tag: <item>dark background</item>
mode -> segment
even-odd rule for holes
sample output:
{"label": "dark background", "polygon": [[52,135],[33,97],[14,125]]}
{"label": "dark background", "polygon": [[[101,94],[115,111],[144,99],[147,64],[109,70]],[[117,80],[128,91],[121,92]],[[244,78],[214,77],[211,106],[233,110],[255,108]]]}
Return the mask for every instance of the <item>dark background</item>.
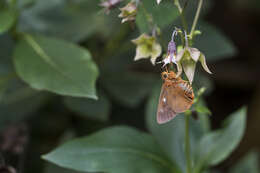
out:
{"label": "dark background", "polygon": [[[218,128],[223,120],[231,113],[244,105],[248,106],[247,125],[246,132],[240,145],[230,157],[216,168],[224,172],[235,162],[249,151],[254,150],[258,150],[260,146],[260,140],[259,136],[260,130],[260,85],[259,81],[260,69],[260,60],[259,56],[260,46],[260,2],[256,0],[242,1],[244,0],[212,0],[212,6],[204,17],[206,21],[215,26],[231,40],[237,50],[236,54],[229,57],[222,57],[209,63],[209,67],[213,73],[211,76],[204,73],[210,80],[212,84],[212,91],[205,96],[206,102],[212,113],[211,122],[213,128]],[[63,141],[71,136],[81,136],[86,135],[108,126],[125,124],[130,126],[134,126],[142,130],[147,131],[144,120],[145,108],[147,100],[147,96],[138,98],[137,94],[138,103],[131,102],[131,98],[134,93],[129,93],[123,96],[126,103],[122,103],[119,99],[109,92],[108,88],[103,86],[104,83],[117,79],[117,86],[121,86],[122,83],[126,85],[134,85],[136,78],[132,84],[125,83],[123,76],[117,74],[113,77],[104,75],[97,81],[97,87],[104,92],[109,99],[109,121],[101,121],[89,118],[79,116],[64,105],[64,99],[57,95],[53,95],[47,102],[31,112],[26,114],[25,118],[19,118],[19,120],[5,124],[0,133],[2,138],[0,148],[3,152],[2,159],[6,164],[11,165],[15,168],[24,172],[33,173],[43,172],[47,163],[40,158],[41,154],[47,153]],[[101,72],[110,65],[114,65],[122,61],[106,61],[108,65],[102,62],[105,60],[99,57],[106,55],[114,55],[113,51],[121,50],[120,45],[116,43],[111,54],[105,47],[108,41],[102,38],[98,34],[94,34],[87,40],[81,40],[78,44],[88,47],[99,67]],[[136,62],[131,62],[134,55],[134,45],[130,45],[131,49],[121,65],[115,70],[115,74],[121,69],[126,69],[132,72],[148,72],[156,76],[159,80],[159,74],[161,70],[159,66],[154,67],[146,61]],[[123,24],[118,28],[118,32],[128,41],[133,38],[131,34],[135,32],[132,26],[128,24]],[[153,80],[144,85],[149,87]],[[121,92],[128,92],[128,90],[123,88]],[[8,115],[8,109],[6,114],[2,113],[2,116]],[[35,106],[29,103],[28,107]],[[130,104],[133,103],[133,106],[125,106]],[[218,46],[214,49],[218,52]],[[118,18],[115,22],[120,22]],[[126,66],[127,63],[131,64]]]}

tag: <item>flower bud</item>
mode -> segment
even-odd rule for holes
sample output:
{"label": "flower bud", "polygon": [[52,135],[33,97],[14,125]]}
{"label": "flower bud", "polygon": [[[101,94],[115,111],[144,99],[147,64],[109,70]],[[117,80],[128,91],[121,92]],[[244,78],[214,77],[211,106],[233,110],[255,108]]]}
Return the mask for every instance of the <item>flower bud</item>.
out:
{"label": "flower bud", "polygon": [[121,8],[120,7],[121,13],[119,15],[120,18],[124,18],[122,20],[122,23],[129,21],[134,21],[136,17],[137,13],[137,7],[135,2],[132,2],[128,3],[125,7]]}

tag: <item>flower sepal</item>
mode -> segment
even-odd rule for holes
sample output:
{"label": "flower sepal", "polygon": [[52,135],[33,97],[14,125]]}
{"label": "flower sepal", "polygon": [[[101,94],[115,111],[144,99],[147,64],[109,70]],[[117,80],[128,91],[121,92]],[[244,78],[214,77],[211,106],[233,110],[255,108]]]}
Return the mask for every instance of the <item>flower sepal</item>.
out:
{"label": "flower sepal", "polygon": [[157,42],[155,37],[154,36],[150,36],[144,33],[145,34],[143,34],[137,38],[131,41],[137,46],[136,50],[136,54],[134,60],[137,61],[135,60],[150,58],[152,64],[155,65],[156,58],[160,56],[162,52],[162,49],[160,44],[158,43]]}

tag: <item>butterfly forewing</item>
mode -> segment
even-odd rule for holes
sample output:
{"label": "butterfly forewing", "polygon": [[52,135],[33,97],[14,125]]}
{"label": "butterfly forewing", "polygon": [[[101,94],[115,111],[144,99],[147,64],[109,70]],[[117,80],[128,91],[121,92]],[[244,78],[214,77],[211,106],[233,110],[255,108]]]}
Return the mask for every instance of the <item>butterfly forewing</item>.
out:
{"label": "butterfly forewing", "polygon": [[176,116],[176,112],[171,108],[171,105],[169,105],[168,98],[169,88],[164,84],[163,84],[160,95],[159,100],[157,112],[157,122],[160,124],[165,123],[169,121],[175,117]]}

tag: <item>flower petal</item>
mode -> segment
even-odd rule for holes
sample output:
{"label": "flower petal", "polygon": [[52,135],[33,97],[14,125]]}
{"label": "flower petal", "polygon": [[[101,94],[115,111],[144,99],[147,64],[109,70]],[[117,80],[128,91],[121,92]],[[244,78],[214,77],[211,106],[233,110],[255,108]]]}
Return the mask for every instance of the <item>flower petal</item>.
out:
{"label": "flower petal", "polygon": [[169,56],[165,56],[167,57],[163,59],[163,67],[168,64],[171,63],[170,56],[168,55]]}
{"label": "flower petal", "polygon": [[135,61],[141,59],[148,58],[150,55],[150,53],[147,49],[146,45],[139,45],[141,46],[137,46],[136,50],[136,54],[134,59]]}
{"label": "flower petal", "polygon": [[182,66],[179,60],[176,64],[177,66],[177,75],[175,76],[179,77],[182,73],[183,69],[182,71]]}
{"label": "flower petal", "polygon": [[161,1],[162,0],[157,0],[157,4],[159,4]]}
{"label": "flower petal", "polygon": [[157,58],[158,57],[152,57],[154,58],[150,58],[151,63],[152,63],[154,66]]}
{"label": "flower petal", "polygon": [[177,62],[181,60],[184,54],[185,50],[186,49],[183,49],[177,52],[176,60]]}
{"label": "flower petal", "polygon": [[127,21],[131,21],[135,20],[135,19],[137,12],[137,8],[136,3],[132,1],[133,2],[129,2],[125,7],[121,8],[119,8],[121,12],[118,16],[118,17],[123,18],[122,20],[122,24],[123,23]]}
{"label": "flower petal", "polygon": [[212,74],[212,73],[209,69],[206,63],[205,55],[202,53],[201,52],[199,59],[203,68],[204,68],[204,70],[210,74]]}
{"label": "flower petal", "polygon": [[162,49],[160,44],[156,43],[155,42],[152,48],[153,49],[151,53],[151,61],[154,66],[155,64],[155,62],[156,58],[160,56],[162,52]]}
{"label": "flower petal", "polygon": [[185,73],[190,83],[191,84],[193,80],[196,66],[196,62],[191,59],[187,60],[189,59],[185,59],[182,61],[182,65]]}
{"label": "flower petal", "polygon": [[144,33],[137,38],[132,40],[133,43],[137,45],[140,44],[147,42],[145,41],[151,38],[150,37],[150,36],[145,33]]}
{"label": "flower petal", "polygon": [[187,49],[189,52],[192,59],[196,62],[198,61],[201,53],[200,52],[197,48],[192,48],[188,47]]}

